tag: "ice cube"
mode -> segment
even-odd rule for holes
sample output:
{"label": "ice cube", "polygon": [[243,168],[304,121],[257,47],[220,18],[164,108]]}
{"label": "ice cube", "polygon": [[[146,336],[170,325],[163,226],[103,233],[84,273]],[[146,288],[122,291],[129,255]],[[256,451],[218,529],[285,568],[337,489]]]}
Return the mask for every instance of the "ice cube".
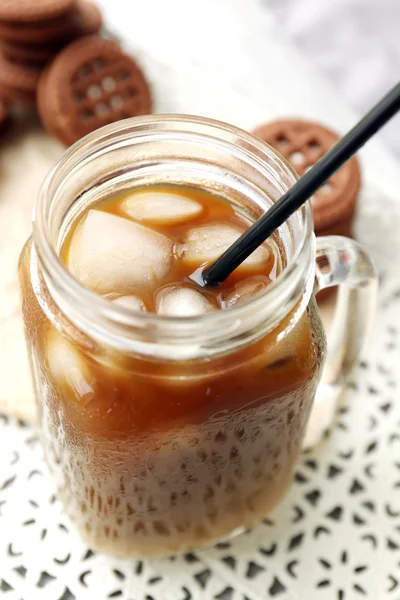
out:
{"label": "ice cube", "polygon": [[225,291],[221,295],[221,307],[225,309],[229,309],[235,306],[249,302],[263,292],[264,292],[268,285],[269,281],[267,278],[262,279],[260,278],[251,278],[237,282],[230,290]]}
{"label": "ice cube", "polygon": [[84,285],[100,294],[115,293],[128,293],[132,291],[138,286],[151,286],[159,282],[170,271],[172,259],[172,242],[168,237],[127,219],[106,212],[95,210],[90,210],[73,237],[67,259],[67,265],[72,274]]}
{"label": "ice cube", "polygon": [[[183,241],[178,248],[178,254],[184,263],[191,264],[194,268],[217,259],[226,250],[246,231],[232,224],[218,223],[199,226],[188,231]],[[245,267],[257,267],[261,266],[268,261],[269,255],[269,249],[265,246],[261,246],[254,251],[238,268]]]}
{"label": "ice cube", "polygon": [[143,301],[137,296],[131,295],[121,296],[117,298],[112,300],[113,303],[117,305],[128,309],[137,312],[146,312],[146,307]]}
{"label": "ice cube", "polygon": [[70,393],[70,397],[77,402],[85,404],[91,400],[94,396],[93,383],[93,377],[89,365],[85,362],[84,358],[76,348],[64,337],[52,328],[49,332],[46,342],[47,363],[51,373],[55,381],[62,386],[66,387]]}
{"label": "ice cube", "polygon": [[172,193],[158,192],[139,192],[133,194],[123,201],[121,207],[125,214],[134,219],[140,221],[147,223],[162,224],[176,224],[186,222],[200,215],[203,209],[201,204],[184,196]]}
{"label": "ice cube", "polygon": [[171,286],[163,289],[158,295],[157,300],[157,312],[162,315],[169,316],[177,316],[184,317],[201,315],[215,310],[215,308],[208,298],[198,290],[188,287],[183,287]]}

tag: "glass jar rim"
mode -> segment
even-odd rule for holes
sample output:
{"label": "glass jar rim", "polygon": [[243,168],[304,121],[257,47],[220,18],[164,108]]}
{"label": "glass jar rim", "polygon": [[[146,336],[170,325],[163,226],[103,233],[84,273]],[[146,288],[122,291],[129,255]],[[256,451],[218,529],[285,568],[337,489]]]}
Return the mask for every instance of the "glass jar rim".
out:
{"label": "glass jar rim", "polygon": [[[229,322],[244,318],[250,313],[264,310],[267,302],[272,306],[279,306],[282,297],[297,288],[299,297],[299,282],[312,278],[314,263],[310,258],[314,245],[312,213],[309,201],[298,210],[302,226],[300,239],[289,263],[263,293],[246,303],[233,307],[227,311],[218,311],[199,316],[180,317],[172,316],[162,316],[152,313],[135,313],[124,307],[112,303],[79,283],[70,273],[63,264],[50,240],[49,229],[49,217],[57,176],[64,169],[73,168],[94,152],[99,152],[104,145],[130,132],[132,136],[134,131],[152,133],[147,129],[161,124],[173,129],[178,126],[189,135],[200,127],[204,127],[226,143],[231,138],[240,139],[248,155],[257,159],[258,165],[262,170],[262,157],[268,158],[294,184],[298,177],[292,166],[269,145],[247,132],[234,126],[208,118],[176,114],[157,114],[127,119],[105,126],[86,136],[69,148],[49,173],[42,184],[33,214],[33,234],[34,248],[48,288],[54,291],[54,285],[49,285],[49,280],[56,285],[60,294],[78,307],[89,306],[92,317],[94,311],[102,318],[120,328],[127,327],[134,331],[138,329],[165,328],[165,335],[188,340],[192,334],[204,330],[210,331],[226,327],[229,331]],[[307,303],[313,287],[308,286]]]}

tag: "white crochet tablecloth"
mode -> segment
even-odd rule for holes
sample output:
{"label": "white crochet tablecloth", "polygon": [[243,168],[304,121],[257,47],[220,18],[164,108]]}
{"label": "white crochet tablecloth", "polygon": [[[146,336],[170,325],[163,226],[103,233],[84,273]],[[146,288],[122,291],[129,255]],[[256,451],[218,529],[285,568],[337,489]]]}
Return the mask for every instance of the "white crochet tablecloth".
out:
{"label": "white crochet tablecloth", "polygon": [[[94,553],[81,542],[64,517],[46,472],[35,429],[8,416],[0,416],[0,597],[9,600],[243,600],[358,600],[400,600],[400,335],[400,274],[398,266],[400,255],[400,167],[378,143],[371,143],[363,154],[365,182],[357,224],[357,236],[374,256],[382,279],[377,318],[370,343],[340,407],[332,430],[318,447],[301,457],[290,493],[271,517],[241,536],[213,548],[172,559],[144,561],[114,559]],[[211,19],[199,13],[191,38],[187,29],[177,41],[172,21],[168,46],[164,32],[167,17],[179,9],[184,15],[189,3],[173,0],[162,5],[154,0],[143,3],[143,20],[128,19],[122,11],[124,0],[104,1],[112,28],[127,41],[149,73],[154,88],[158,111],[184,111],[221,118],[246,128],[279,115],[312,115],[340,130],[348,127],[355,118],[302,58],[277,36],[273,20],[267,12],[257,13],[255,0],[240,4],[239,0],[230,0],[230,19],[220,28],[204,32]],[[43,138],[36,152],[50,163],[59,150],[55,144],[48,148]],[[227,0],[203,1],[204,10],[229,12]],[[33,164],[32,152],[21,155],[27,180]],[[160,8],[160,22],[149,19],[157,4]],[[216,55],[215,40],[223,37],[225,44]],[[233,63],[223,70],[223,56],[231,56]],[[25,188],[34,195],[38,186],[36,181]],[[247,8],[245,25],[241,26],[244,3]],[[234,44],[240,39],[242,51]]]}

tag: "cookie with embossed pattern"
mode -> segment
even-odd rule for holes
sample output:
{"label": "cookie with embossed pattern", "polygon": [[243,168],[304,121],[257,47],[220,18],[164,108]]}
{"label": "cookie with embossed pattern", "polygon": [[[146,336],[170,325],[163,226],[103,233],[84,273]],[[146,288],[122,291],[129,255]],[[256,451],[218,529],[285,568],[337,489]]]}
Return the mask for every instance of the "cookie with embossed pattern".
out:
{"label": "cookie with embossed pattern", "polygon": [[68,146],[87,134],[102,126],[121,119],[150,113],[152,104],[149,86],[142,71],[133,58],[124,53],[115,42],[96,36],[91,36],[74,42],[61,51],[47,68],[40,81],[38,93],[38,109],[45,127]]}
{"label": "cookie with embossed pattern", "polygon": [[[340,138],[337,134],[325,127],[317,123],[296,119],[286,119],[265,124],[256,128],[253,133],[277,150],[288,160],[300,176],[317,162]],[[353,157],[327,181],[325,185],[318,190],[312,200],[312,204],[314,219],[314,227],[317,234],[328,229],[333,233],[338,233],[343,224],[353,220],[355,214],[357,199],[361,184],[361,172],[358,159]],[[334,230],[337,223],[337,231]]]}

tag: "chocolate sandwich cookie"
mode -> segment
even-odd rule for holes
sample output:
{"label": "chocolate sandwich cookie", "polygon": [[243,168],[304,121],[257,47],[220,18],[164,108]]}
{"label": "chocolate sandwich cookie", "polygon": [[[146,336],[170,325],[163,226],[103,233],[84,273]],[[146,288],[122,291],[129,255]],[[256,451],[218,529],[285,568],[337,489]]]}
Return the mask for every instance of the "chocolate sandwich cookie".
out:
{"label": "chocolate sandwich cookie", "polygon": [[57,53],[60,49],[60,45],[38,45],[15,43],[7,41],[3,41],[0,45],[0,50],[8,61],[20,63],[29,65],[30,64],[36,65],[40,64],[44,64],[50,61]]}
{"label": "chocolate sandwich cookie", "polygon": [[352,216],[346,220],[341,220],[343,221],[333,223],[332,226],[326,228],[326,229],[322,230],[317,233],[318,236],[326,236],[337,235],[347,237],[353,237],[354,231],[354,216]]}
{"label": "chocolate sandwich cookie", "polygon": [[140,68],[132,58],[123,52],[115,42],[96,36],[90,36],[74,42],[62,50],[44,72],[40,80],[38,92],[38,110],[46,129],[68,145],[73,143],[85,135],[104,125],[124,118],[151,113],[151,97],[148,84]]}
{"label": "chocolate sandwich cookie", "polygon": [[[269,123],[258,127],[252,132],[277,150],[289,161],[300,176],[318,161],[339,139],[338,135],[325,127],[317,123],[295,119],[289,119]],[[357,158],[353,157],[328,180],[324,186],[317,191],[312,200],[312,205],[314,217],[314,229],[317,234],[323,234],[328,230],[333,234],[338,234],[342,224],[352,222],[355,214],[356,204],[361,182],[360,166]]]}
{"label": "chocolate sandwich cookie", "polygon": [[95,5],[86,0],[76,0],[69,11],[53,19],[40,20],[33,22],[0,22],[0,38],[13,43],[30,44],[65,44],[77,38],[96,33],[100,30],[102,23],[101,11]]}
{"label": "chocolate sandwich cookie", "polygon": [[46,92],[47,80],[49,69],[48,65],[42,72],[38,82],[36,98],[37,105],[37,109],[40,116],[41,122],[45,130],[52,135],[58,137],[57,133],[53,130],[50,122],[48,117],[51,113],[51,110],[47,102],[48,96]]}
{"label": "chocolate sandwich cookie", "polygon": [[37,67],[29,67],[13,63],[9,61],[0,52],[0,98],[10,103],[17,102],[31,103],[35,101],[37,84],[39,79],[40,71]]}
{"label": "chocolate sandwich cookie", "polygon": [[40,77],[37,89],[37,109],[44,129],[51,135],[63,141],[63,136],[62,127],[59,131],[57,128],[57,119],[51,119],[53,109],[49,101],[49,95],[46,90],[48,74],[50,70],[48,65],[43,71]]}
{"label": "chocolate sandwich cookie", "polygon": [[74,0],[1,0],[0,5],[0,21],[20,23],[33,23],[45,20],[56,18],[67,12],[73,7]]}
{"label": "chocolate sandwich cookie", "polygon": [[0,101],[0,133],[2,133],[6,128],[9,122],[9,114],[7,106],[5,102],[1,100]]}

